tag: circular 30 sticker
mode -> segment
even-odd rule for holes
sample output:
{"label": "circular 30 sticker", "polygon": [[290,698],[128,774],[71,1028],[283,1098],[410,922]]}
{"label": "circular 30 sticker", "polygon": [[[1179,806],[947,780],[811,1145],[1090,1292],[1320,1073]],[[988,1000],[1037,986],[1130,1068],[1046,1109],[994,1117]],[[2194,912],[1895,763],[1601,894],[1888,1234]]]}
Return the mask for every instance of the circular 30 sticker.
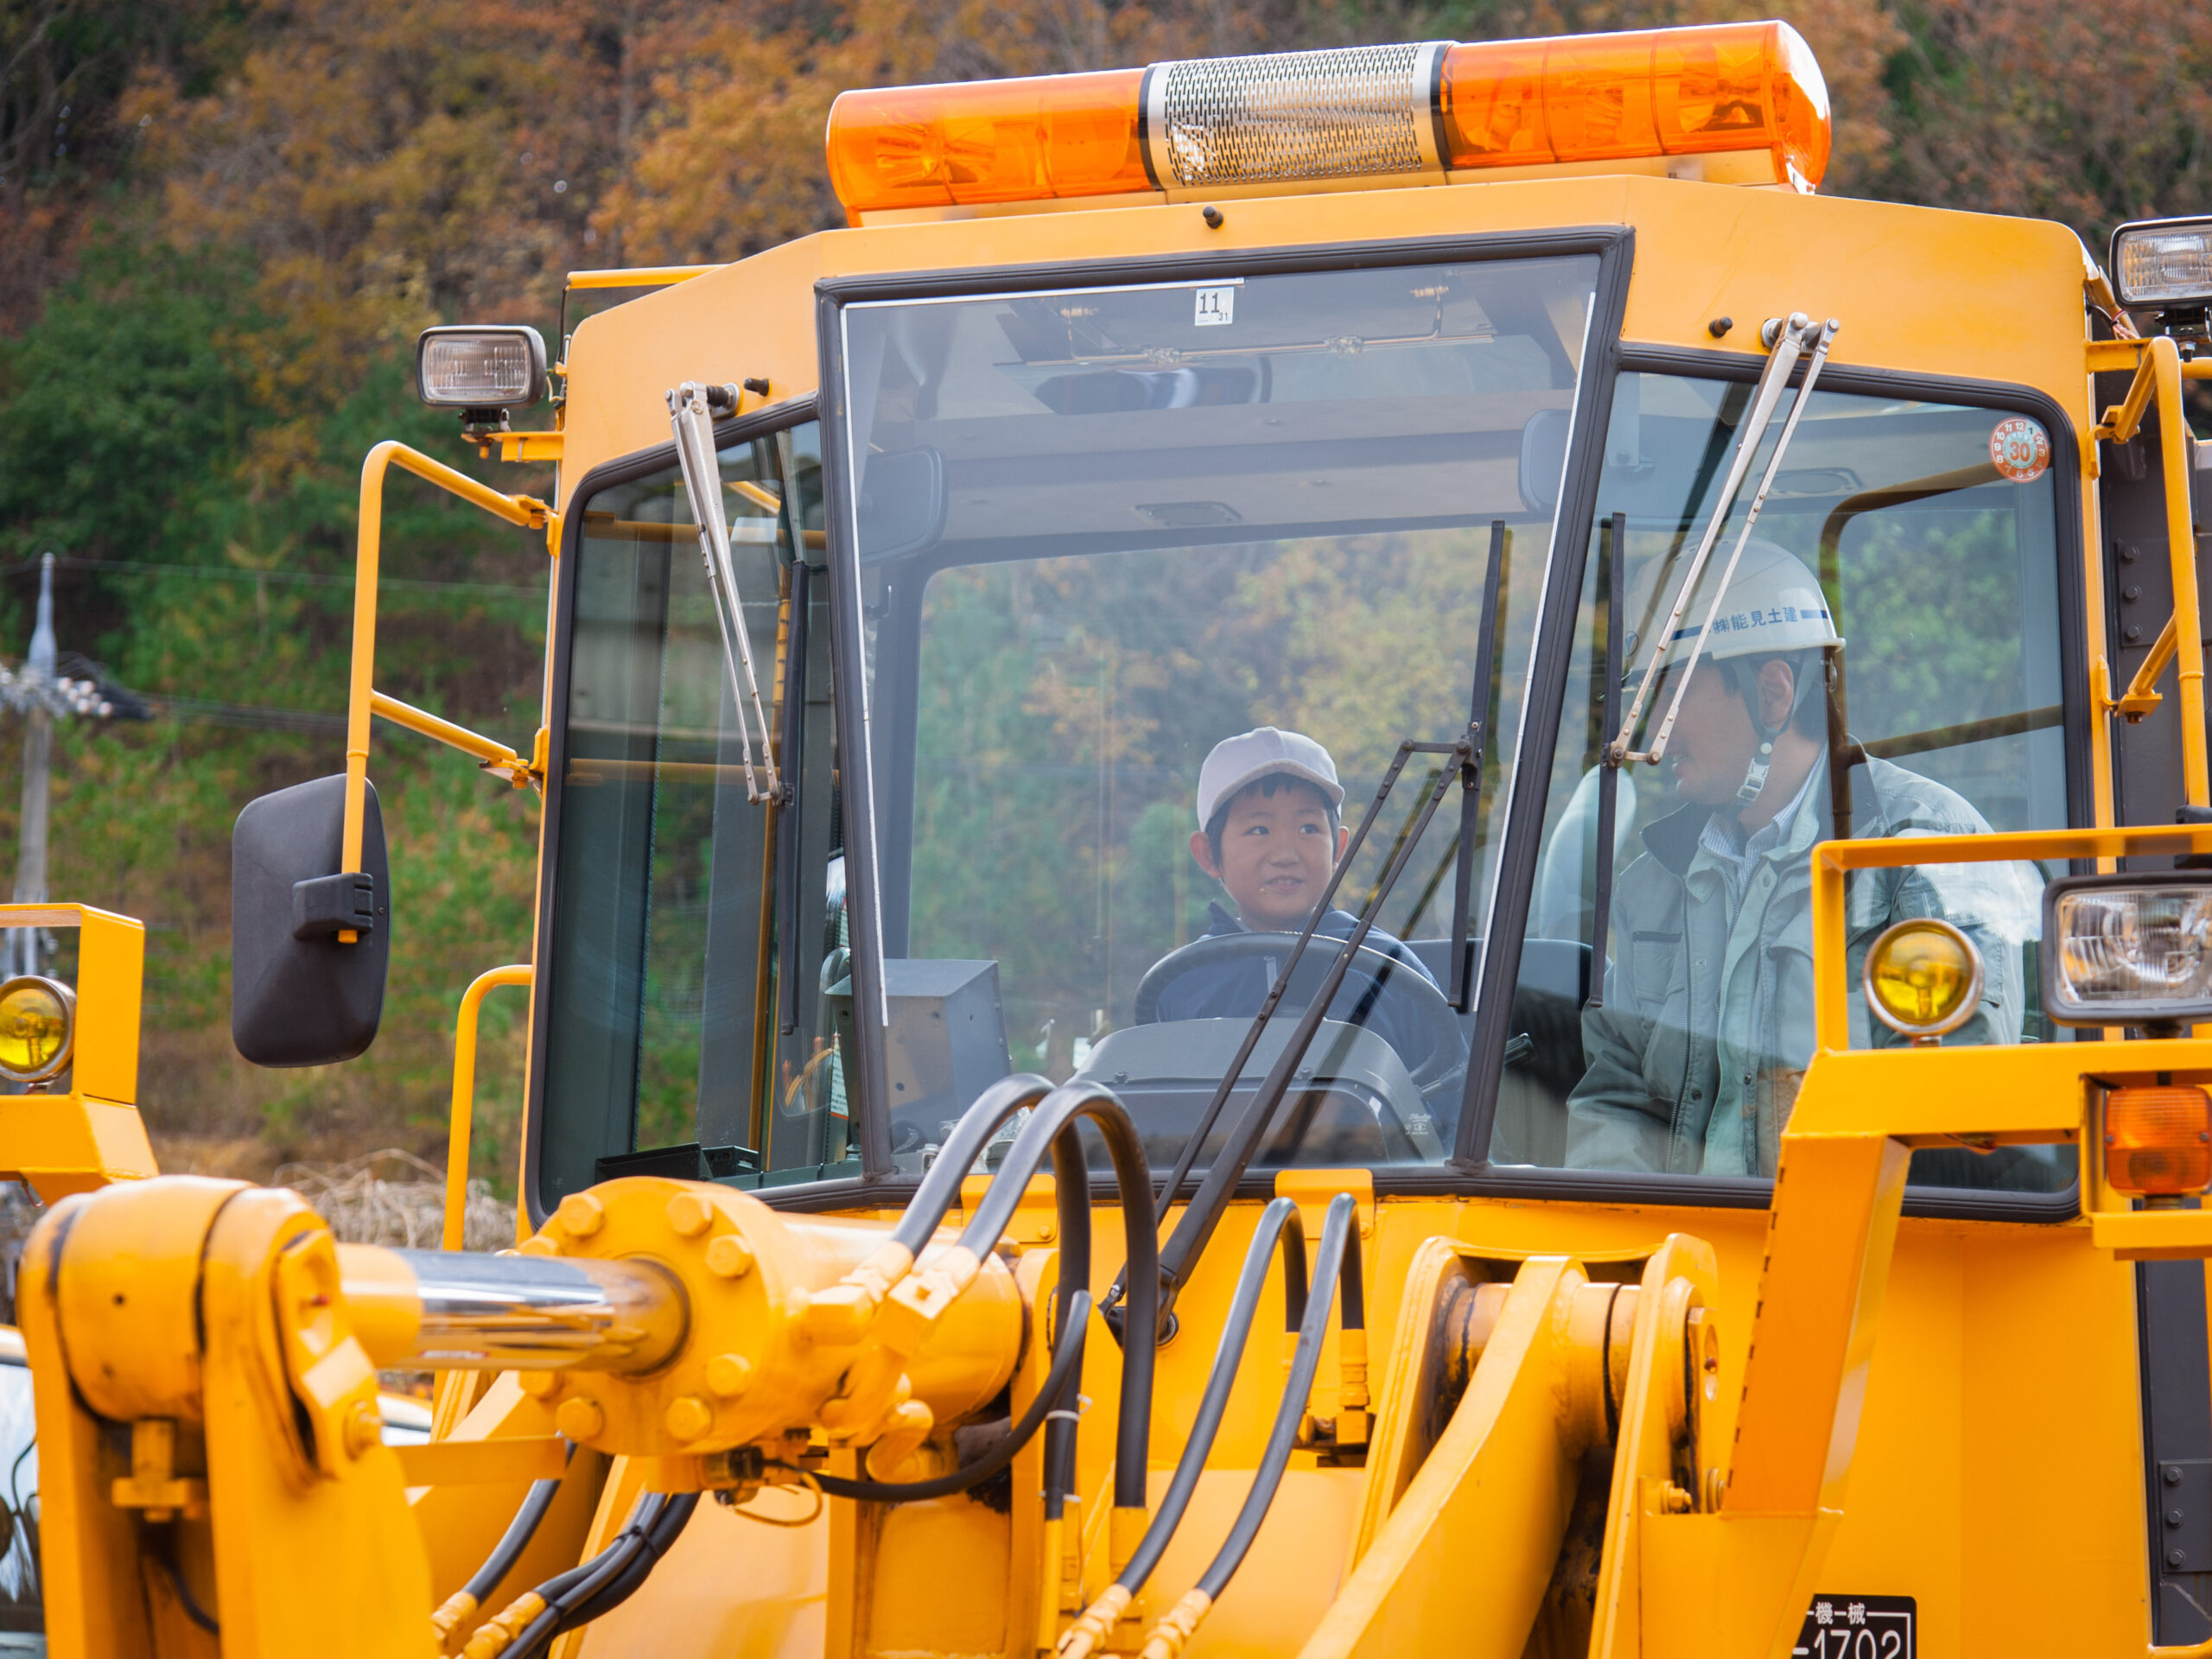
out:
{"label": "circular 30 sticker", "polygon": [[2039,478],[2048,469],[2051,448],[2046,430],[2034,419],[2016,416],[1999,422],[1991,433],[1988,448],[1991,462],[2003,478],[2024,484]]}

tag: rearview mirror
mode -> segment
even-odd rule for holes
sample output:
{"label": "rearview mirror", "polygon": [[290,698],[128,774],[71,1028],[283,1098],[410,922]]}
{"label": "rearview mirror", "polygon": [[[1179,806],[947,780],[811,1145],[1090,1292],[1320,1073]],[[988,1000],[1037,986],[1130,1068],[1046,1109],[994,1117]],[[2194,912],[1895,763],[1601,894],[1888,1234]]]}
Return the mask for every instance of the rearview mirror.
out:
{"label": "rearview mirror", "polygon": [[[234,1044],[248,1062],[267,1067],[317,1066],[354,1058],[371,1046],[380,1020],[390,950],[388,860],[374,785],[365,785],[361,874],[340,874],[346,778],[340,773],[282,790],[251,802],[240,812],[233,833],[232,1018]],[[353,944],[340,943],[338,933],[349,927],[359,936]]]}
{"label": "rearview mirror", "polygon": [[928,549],[944,533],[948,505],[944,457],[934,446],[868,455],[858,498],[857,528],[860,556],[865,561],[902,556]]}
{"label": "rearview mirror", "polygon": [[1525,423],[1521,434],[1518,470],[1518,488],[1525,506],[1533,513],[1549,513],[1557,509],[1571,426],[1571,411],[1561,409],[1536,410]]}

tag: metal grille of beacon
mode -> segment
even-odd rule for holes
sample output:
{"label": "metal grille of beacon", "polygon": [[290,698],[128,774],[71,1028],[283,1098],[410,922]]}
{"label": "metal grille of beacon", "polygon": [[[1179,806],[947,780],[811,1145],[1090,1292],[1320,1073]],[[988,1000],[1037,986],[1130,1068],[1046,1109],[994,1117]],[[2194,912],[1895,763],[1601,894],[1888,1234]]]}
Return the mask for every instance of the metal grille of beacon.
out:
{"label": "metal grille of beacon", "polygon": [[1163,186],[1185,188],[1400,175],[1435,170],[1439,162],[1431,93],[1445,43],[1402,44],[1163,63],[1150,76],[1147,130],[1154,171]]}

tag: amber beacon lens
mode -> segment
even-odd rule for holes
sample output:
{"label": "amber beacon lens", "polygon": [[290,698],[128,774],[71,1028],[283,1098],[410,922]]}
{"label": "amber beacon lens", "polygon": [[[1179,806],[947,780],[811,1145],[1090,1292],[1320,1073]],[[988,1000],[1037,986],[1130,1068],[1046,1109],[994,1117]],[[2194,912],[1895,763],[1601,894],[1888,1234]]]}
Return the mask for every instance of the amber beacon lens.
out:
{"label": "amber beacon lens", "polygon": [[1980,954],[1965,935],[1949,924],[1932,918],[1918,918],[1896,924],[1879,936],[1867,953],[1864,973],[1867,1001],[1876,1014],[1896,1030],[1916,1038],[1934,1037],[1955,1029],[1970,1018],[1980,998],[1983,975]]}
{"label": "amber beacon lens", "polygon": [[43,1082],[62,1071],[70,1058],[73,1036],[73,997],[66,987],[41,976],[22,976],[0,985],[0,1075],[19,1083]]}

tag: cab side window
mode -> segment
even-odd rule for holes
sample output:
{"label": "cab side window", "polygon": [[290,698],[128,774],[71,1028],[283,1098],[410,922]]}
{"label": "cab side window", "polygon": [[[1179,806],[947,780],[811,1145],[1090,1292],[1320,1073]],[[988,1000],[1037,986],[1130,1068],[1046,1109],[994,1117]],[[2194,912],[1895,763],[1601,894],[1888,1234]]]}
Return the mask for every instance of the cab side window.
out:
{"label": "cab side window", "polygon": [[736,583],[783,790],[772,799],[757,726],[750,760],[683,484],[674,464],[598,491],[581,504],[582,531],[575,544],[550,925],[537,1160],[542,1204],[618,1173],[657,1173],[759,1185],[856,1173],[837,1020],[848,988],[817,428],[811,423],[726,447],[719,454]]}
{"label": "cab side window", "polygon": [[[2067,754],[2062,721],[2055,480],[2045,466],[1998,467],[1998,427],[2034,420],[2011,410],[1818,391],[1802,421],[1762,516],[1724,586],[1744,512],[1736,508],[1678,626],[1669,627],[1751,389],[1732,383],[1630,374],[1620,383],[1582,583],[1580,616],[1508,1058],[1489,1156],[1496,1162],[1678,1174],[1770,1176],[1813,1046],[1809,853],[1821,839],[2058,828],[2068,823]],[[1850,879],[1847,922],[1854,1046],[1904,1040],[1870,1016],[1857,986],[1867,946],[1891,922],[1922,915],[1949,920],[1975,943],[1986,968],[1980,1005],[1949,1043],[2058,1040],[2036,1003],[2041,885],[2058,870],[2008,862],[1863,872]],[[1911,1179],[1924,1183],[2053,1192],[2073,1180],[2071,1151],[1916,1154]],[[1630,764],[1612,777],[1612,846],[1601,849],[1602,752],[1649,675],[1640,749],[1681,700],[1662,764]],[[1751,468],[1757,478],[1789,412],[1787,393]],[[1620,680],[1608,684],[1608,630],[1617,627]]]}

